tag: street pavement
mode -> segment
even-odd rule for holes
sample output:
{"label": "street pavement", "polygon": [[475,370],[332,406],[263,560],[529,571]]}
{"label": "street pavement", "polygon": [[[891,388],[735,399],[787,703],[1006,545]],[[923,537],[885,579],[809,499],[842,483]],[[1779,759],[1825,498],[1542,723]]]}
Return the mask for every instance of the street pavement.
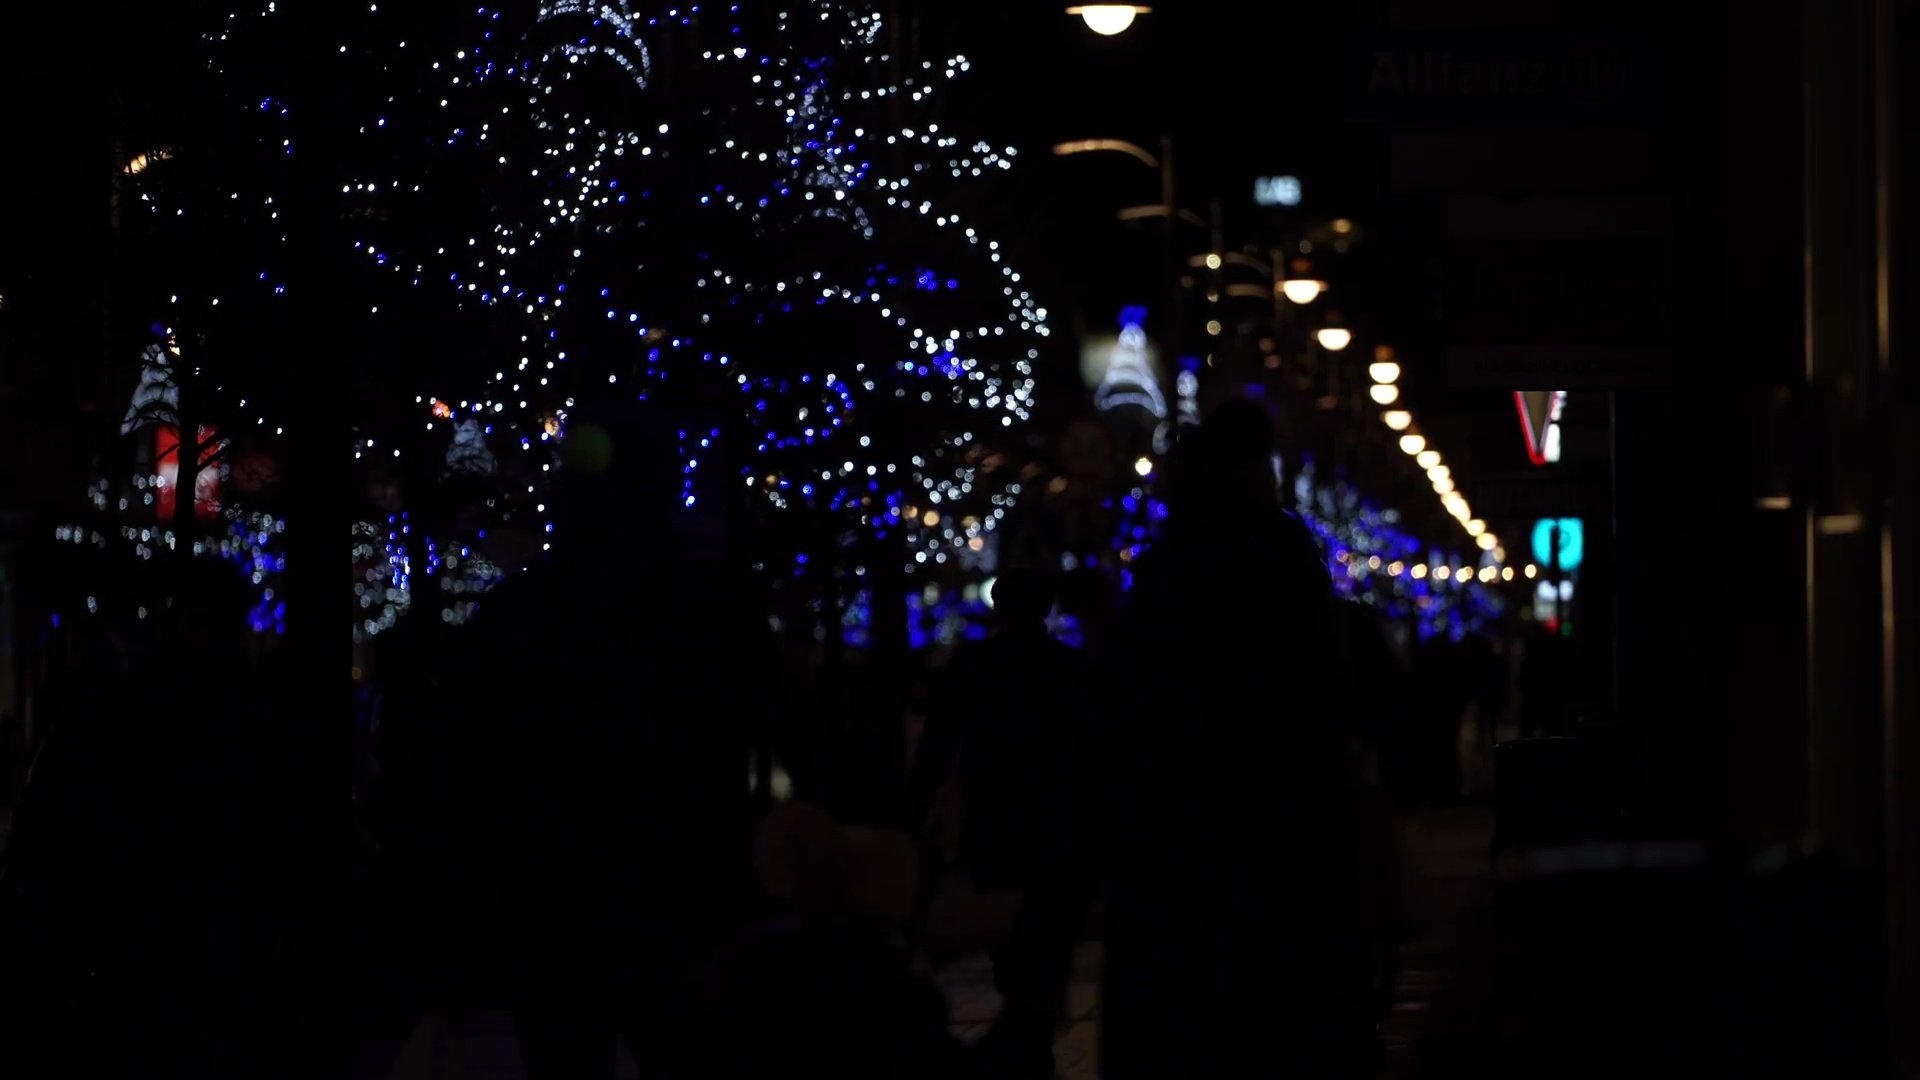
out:
{"label": "street pavement", "polygon": [[[1862,1043],[1867,1029],[1844,1003],[1820,1013],[1815,1000],[1784,1007],[1765,996],[1769,986],[1805,982],[1804,973],[1782,959],[1812,954],[1814,971],[1834,970],[1848,943],[1818,928],[1849,925],[1832,912],[1779,901],[1723,880],[1703,863],[1699,844],[1585,841],[1535,848],[1495,869],[1489,857],[1487,819],[1467,809],[1417,815],[1407,836],[1416,929],[1399,952],[1403,970],[1383,1036],[1387,1054],[1381,1080],[1613,1080],[1655,1063],[1671,1074],[1757,1077],[1866,1076],[1869,1070],[1831,1066],[1836,1050]],[[1737,948],[1736,925],[1770,920],[1791,924],[1792,949],[1752,939]],[[1813,995],[1846,1003],[1844,993]]]}
{"label": "street pavement", "polygon": [[[1066,998],[1066,1011],[1055,1041],[1056,1077],[1060,1080],[1096,1080],[1098,1073],[1097,1065],[1101,946],[1096,942],[1083,942],[1078,948]],[[951,1028],[957,1037],[970,1044],[983,1037],[1001,1010],[1002,1000],[992,984],[992,967],[986,956],[973,956],[951,964],[934,975],[949,1003]]]}
{"label": "street pavement", "polygon": [[[1511,1071],[1478,1072],[1498,1051],[1500,1015],[1491,997],[1492,978],[1485,953],[1492,883],[1487,854],[1492,822],[1483,810],[1465,808],[1423,813],[1405,823],[1410,932],[1402,945],[1390,1011],[1380,1030],[1384,1056],[1378,1080],[1417,1080],[1464,1075],[1520,1075]],[[509,1013],[487,1011],[420,1026],[387,1080],[521,1080],[525,1076]],[[1054,1045],[1058,1080],[1097,1080],[1101,944],[1085,941],[1078,948],[1063,1021]],[[1002,1002],[992,983],[991,963],[983,954],[951,961],[933,975],[949,1005],[952,1032],[968,1044],[982,1037],[999,1014]],[[620,1078],[627,1080],[640,1074],[622,1049]]]}
{"label": "street pavement", "polygon": [[[386,1080],[524,1080],[526,1074],[511,1014],[503,1010],[486,1010],[455,1017],[435,1017],[422,1022],[395,1062]],[[618,1062],[617,1080],[637,1080],[642,1075],[623,1045]]]}
{"label": "street pavement", "polygon": [[[439,1017],[421,1023],[399,1055],[387,1080],[523,1080],[525,1073],[510,1013],[490,1009],[455,1018]],[[1064,1080],[1096,1080],[1096,1071],[1099,944],[1087,942],[1080,947],[1068,996],[1068,1011],[1056,1042],[1057,1075]],[[1001,1010],[1001,998],[993,987],[991,964],[984,955],[957,960],[935,973],[935,980],[949,1002],[951,1031],[968,1044],[983,1036]],[[622,1046],[619,1080],[636,1080],[641,1074]]]}
{"label": "street pavement", "polygon": [[[1489,1075],[1475,1070],[1501,1056],[1500,1027],[1511,1023],[1492,996],[1493,981],[1488,950],[1494,884],[1488,857],[1492,817],[1481,808],[1461,807],[1419,813],[1405,821],[1407,932],[1398,952],[1397,972],[1389,1011],[1379,1030],[1383,1052],[1379,1080],[1426,1080],[1430,1078]],[[1101,945],[1085,941],[1079,948],[1069,989],[1067,1015],[1055,1042],[1057,1080],[1095,1080],[1098,1075],[1099,1013]],[[986,957],[974,957],[948,966],[936,976],[949,1001],[955,1034],[969,1043],[983,1035],[1000,1008]],[[1520,1075],[1508,1069],[1495,1075]]]}
{"label": "street pavement", "polygon": [[1489,1068],[1491,1060],[1503,1054],[1502,1019],[1492,1001],[1493,978],[1488,966],[1489,914],[1495,886],[1490,867],[1491,815],[1478,808],[1462,807],[1418,813],[1403,823],[1405,935],[1397,950],[1397,971],[1388,1011],[1379,1030],[1382,1052],[1379,1080],[1423,1080],[1442,1077],[1515,1075],[1509,1070]]}

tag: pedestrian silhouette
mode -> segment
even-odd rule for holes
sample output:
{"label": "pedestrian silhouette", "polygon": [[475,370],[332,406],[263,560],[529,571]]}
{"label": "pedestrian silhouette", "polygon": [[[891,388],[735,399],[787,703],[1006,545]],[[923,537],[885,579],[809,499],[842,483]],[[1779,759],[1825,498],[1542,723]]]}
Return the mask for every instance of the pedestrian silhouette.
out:
{"label": "pedestrian silhouette", "polygon": [[947,1007],[937,987],[911,967],[905,935],[914,910],[920,874],[914,843],[904,834],[839,823],[820,808],[790,802],[769,815],[756,844],[756,870],[773,912],[721,954],[711,971],[705,1010],[692,1022],[694,1047],[686,1074],[697,1080],[750,1080],[783,1074],[832,1076],[870,1080],[945,1080],[965,1075],[966,1059],[947,1025]]}
{"label": "pedestrian silhouette", "polygon": [[1078,857],[1075,757],[1091,680],[1081,654],[1052,637],[1046,622],[1056,602],[1051,580],[1041,571],[1015,568],[998,577],[990,593],[998,629],[986,639],[966,643],[955,651],[915,761],[915,793],[922,820],[929,820],[936,850],[949,847],[979,892],[1027,894],[1009,940],[993,955],[994,980],[1007,1005],[980,1050],[1003,1075],[1052,1076],[1052,1035],[1079,924],[1069,869]]}
{"label": "pedestrian silhouette", "polygon": [[36,948],[14,955],[19,969],[9,977],[36,987],[30,1013],[10,1044],[32,1061],[36,1042],[58,1054],[62,1069],[108,1075],[242,1077],[278,1071],[265,990],[275,945],[288,937],[294,863],[305,857],[286,795],[295,764],[279,736],[284,705],[252,662],[245,614],[250,598],[233,566],[195,563],[184,568],[175,600],[146,617],[125,677],[57,719],[36,760],[9,838],[4,877]]}
{"label": "pedestrian silhouette", "polygon": [[1100,776],[1108,913],[1102,1073],[1110,1078],[1223,1076],[1253,1060],[1272,1075],[1344,1076],[1361,1066],[1372,1024],[1369,960],[1362,932],[1350,737],[1340,699],[1339,635],[1326,565],[1305,525],[1281,508],[1271,462],[1274,432],[1258,405],[1240,402],[1224,407],[1178,446],[1169,473],[1169,515],[1163,535],[1133,566],[1134,586],[1103,675],[1111,705]]}
{"label": "pedestrian silhouette", "polygon": [[659,973],[706,949],[735,915],[746,892],[750,827],[749,761],[755,630],[734,583],[711,561],[699,562],[674,539],[678,470],[672,437],[637,403],[574,415],[562,439],[565,508],[556,521],[553,558],[486,596],[448,689],[456,758],[447,825],[459,868],[446,884],[465,919],[453,928],[469,981],[492,981],[515,1005],[530,1077],[611,1077],[615,1059],[616,986],[624,971]]}

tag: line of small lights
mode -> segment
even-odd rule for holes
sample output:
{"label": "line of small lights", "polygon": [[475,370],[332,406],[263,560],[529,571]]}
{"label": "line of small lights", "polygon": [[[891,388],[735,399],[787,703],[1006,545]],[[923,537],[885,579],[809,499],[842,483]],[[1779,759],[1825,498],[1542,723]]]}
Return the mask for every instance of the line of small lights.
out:
{"label": "line of small lights", "polygon": [[[1399,382],[1402,370],[1390,346],[1376,346],[1374,361],[1369,366],[1371,399],[1383,409],[1381,419],[1389,429],[1399,433],[1398,447],[1423,469],[1443,507],[1475,541],[1480,550],[1489,554],[1495,564],[1504,563],[1505,554],[1496,535],[1489,531],[1484,521],[1474,517],[1469,502],[1460,491],[1441,455],[1417,429],[1412,414],[1401,401]],[[1503,576],[1500,568],[1491,565],[1480,569],[1480,580],[1489,583],[1497,578],[1512,580],[1510,567]]]}

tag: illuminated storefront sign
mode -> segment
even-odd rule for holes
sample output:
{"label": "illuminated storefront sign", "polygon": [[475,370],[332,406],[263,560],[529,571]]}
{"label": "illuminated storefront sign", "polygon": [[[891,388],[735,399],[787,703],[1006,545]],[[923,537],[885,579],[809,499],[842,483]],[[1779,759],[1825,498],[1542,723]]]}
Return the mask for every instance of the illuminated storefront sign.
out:
{"label": "illuminated storefront sign", "polygon": [[1515,402],[1527,444],[1527,451],[1532,464],[1543,465],[1559,462],[1561,456],[1560,437],[1561,417],[1564,410],[1566,391],[1515,391]]}
{"label": "illuminated storefront sign", "polygon": [[1532,533],[1532,548],[1535,560],[1543,566],[1555,566],[1556,544],[1557,539],[1557,566],[1565,572],[1579,568],[1583,556],[1583,521],[1576,518],[1550,518],[1537,521]]}
{"label": "illuminated storefront sign", "polygon": [[[181,451],[178,429],[171,425],[156,426],[154,444],[156,507],[157,515],[164,521],[174,516]],[[194,472],[194,499],[196,513],[204,516],[216,513],[220,506],[220,486],[225,466],[218,459],[224,444],[212,427],[199,427],[199,463]]]}
{"label": "illuminated storefront sign", "polygon": [[1281,206],[1289,207],[1298,206],[1302,200],[1302,186],[1300,180],[1293,176],[1258,177],[1255,182],[1254,198],[1257,205],[1266,207]]}

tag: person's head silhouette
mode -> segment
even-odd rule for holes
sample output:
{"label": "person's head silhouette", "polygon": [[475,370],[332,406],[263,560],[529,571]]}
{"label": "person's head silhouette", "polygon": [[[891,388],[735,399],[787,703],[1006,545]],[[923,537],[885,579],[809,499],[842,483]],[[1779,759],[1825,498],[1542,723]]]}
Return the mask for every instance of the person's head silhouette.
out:
{"label": "person's head silhouette", "polygon": [[561,542],[556,547],[583,545],[595,550],[650,544],[663,539],[671,512],[680,500],[681,464],[672,430],[643,401],[615,400],[584,408],[569,416],[560,442],[561,464],[566,487]]}
{"label": "person's head silhouette", "polygon": [[1005,627],[1018,629],[1031,629],[1043,627],[1055,604],[1055,592],[1049,576],[1037,569],[1017,568],[1008,570],[995,580],[991,588],[990,598],[995,615]]}
{"label": "person's head silhouette", "polygon": [[1305,522],[1283,510],[1273,460],[1278,438],[1270,414],[1258,401],[1235,399],[1224,404],[1177,446],[1171,463],[1167,500],[1175,523],[1199,521],[1202,532],[1216,536],[1258,536],[1272,557],[1266,568],[1281,575],[1285,588],[1300,595],[1325,596],[1331,588],[1328,568],[1317,541]]}
{"label": "person's head silhouette", "polygon": [[1174,510],[1205,513],[1273,500],[1276,490],[1272,459],[1276,438],[1270,417],[1260,404],[1240,398],[1226,403],[1181,442],[1174,452],[1169,478],[1168,502]]}

